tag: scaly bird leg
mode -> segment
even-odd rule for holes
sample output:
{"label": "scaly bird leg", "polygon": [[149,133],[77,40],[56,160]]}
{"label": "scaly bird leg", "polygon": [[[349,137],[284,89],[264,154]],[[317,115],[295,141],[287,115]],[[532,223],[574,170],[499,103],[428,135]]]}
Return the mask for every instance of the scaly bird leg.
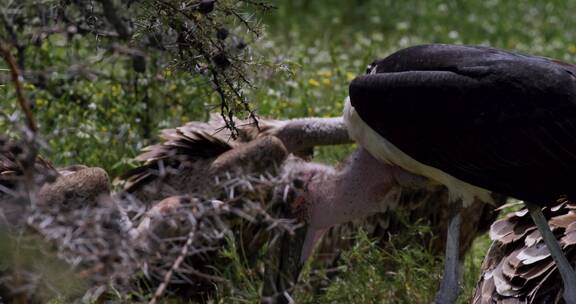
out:
{"label": "scaly bird leg", "polygon": [[440,289],[436,295],[435,302],[437,304],[450,304],[455,303],[460,291],[460,286],[459,282],[460,274],[460,264],[459,250],[460,234],[462,218],[460,212],[461,202],[455,202],[456,210],[453,210],[453,214],[448,225],[445,255],[443,278],[441,284]]}
{"label": "scaly bird leg", "polygon": [[567,304],[576,304],[576,273],[565,256],[564,255],[559,243],[549,227],[548,223],[542,212],[541,207],[533,203],[524,202],[528,209],[533,220],[541,234],[548,249],[557,266],[564,283],[564,291],[563,295],[564,299]]}

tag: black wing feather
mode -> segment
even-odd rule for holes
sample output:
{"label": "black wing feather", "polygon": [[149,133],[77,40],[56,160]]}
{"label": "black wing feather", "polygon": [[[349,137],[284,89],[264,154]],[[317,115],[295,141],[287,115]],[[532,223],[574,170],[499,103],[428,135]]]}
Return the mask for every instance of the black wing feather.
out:
{"label": "black wing feather", "polygon": [[405,49],[374,63],[373,74],[355,78],[350,87],[351,102],[362,119],[373,129],[416,160],[446,172],[459,179],[502,194],[543,204],[554,201],[561,194],[576,195],[576,188],[571,180],[576,168],[576,139],[573,133],[576,120],[576,67],[543,58],[517,54],[490,48],[443,45],[428,45]]}

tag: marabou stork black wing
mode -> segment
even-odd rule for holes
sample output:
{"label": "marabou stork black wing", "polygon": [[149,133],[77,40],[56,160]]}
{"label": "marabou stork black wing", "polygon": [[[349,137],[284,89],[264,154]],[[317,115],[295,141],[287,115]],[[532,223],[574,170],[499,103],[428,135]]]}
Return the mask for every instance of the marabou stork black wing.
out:
{"label": "marabou stork black wing", "polygon": [[405,153],[420,162],[443,171],[456,178],[492,191],[541,204],[552,202],[561,194],[576,195],[576,182],[572,178],[576,168],[576,66],[544,58],[511,53],[491,48],[447,45],[424,45],[405,49],[373,63],[368,75],[358,77],[350,84],[350,100],[356,111],[366,124]]}

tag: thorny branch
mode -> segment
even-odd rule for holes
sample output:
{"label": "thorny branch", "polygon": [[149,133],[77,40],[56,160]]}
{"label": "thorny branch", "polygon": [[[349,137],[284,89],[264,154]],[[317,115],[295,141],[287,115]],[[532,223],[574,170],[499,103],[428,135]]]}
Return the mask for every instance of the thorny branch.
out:
{"label": "thorny branch", "polygon": [[[86,41],[97,43],[97,49],[128,57],[157,58],[183,47],[182,57],[175,56],[169,61],[191,74],[207,77],[220,97],[221,113],[230,129],[235,130],[234,117],[245,110],[257,124],[256,117],[242,89],[249,84],[248,69],[254,62],[247,52],[247,40],[237,34],[243,32],[243,26],[251,33],[258,37],[258,27],[243,15],[238,4],[243,3],[264,11],[272,8],[261,1],[217,1],[212,11],[201,10],[197,1],[171,1],[155,0],[143,1],[130,7],[130,14],[120,14],[113,0],[85,1],[60,1],[58,5],[48,7],[45,17],[37,18],[37,13],[47,7],[43,1],[25,0],[40,5],[24,5],[15,9],[2,11],[2,21],[9,36],[0,38],[0,54],[9,66],[18,101],[26,118],[26,124],[36,141],[39,137],[38,128],[22,85],[24,77],[44,78],[38,83],[64,77],[46,77],[33,70],[24,70],[24,64],[18,65],[6,40],[12,40],[12,46],[18,48],[18,61],[24,62],[25,57],[20,48],[39,48],[52,35],[60,35],[66,42],[79,35],[93,35],[96,39]],[[128,291],[145,266],[146,278],[158,286],[153,300],[169,292],[168,285],[183,280],[204,280],[226,284],[225,280],[195,266],[194,259],[204,259],[223,245],[224,237],[232,231],[236,221],[254,222],[265,227],[267,234],[294,230],[292,222],[275,218],[268,214],[263,199],[280,181],[272,179],[234,177],[237,181],[229,181],[222,186],[221,193],[231,193],[230,202],[238,204],[219,209],[211,207],[214,197],[198,198],[205,207],[203,214],[190,211],[179,214],[200,223],[186,238],[159,238],[161,245],[152,253],[142,250],[144,243],[156,238],[146,232],[133,236],[134,227],[138,226],[145,211],[141,203],[119,195],[108,199],[106,205],[94,200],[77,209],[71,208],[67,201],[60,204],[32,204],[35,208],[26,208],[17,215],[25,221],[21,231],[42,236],[57,252],[39,252],[40,255],[54,255],[67,263],[75,278],[90,281],[90,298],[98,298],[109,286]],[[0,201],[3,206],[16,193],[29,202],[36,199],[34,193],[45,185],[48,178],[38,181],[38,176],[49,171],[54,175],[52,166],[38,167],[41,159],[36,159],[36,148],[27,142],[5,143],[0,140],[0,171],[5,169],[3,158],[8,150],[33,152],[19,153],[13,160],[20,171],[17,181],[23,184],[33,183],[38,187],[22,187],[17,190],[10,189],[0,181]],[[45,277],[38,278],[36,270],[25,269],[30,276],[21,276],[23,269],[14,269],[13,290],[33,296],[38,295],[41,288],[54,289]],[[77,65],[71,61],[66,68],[66,74],[90,74],[97,78],[106,77],[101,73],[86,70],[89,65]],[[154,46],[147,39],[154,35],[164,38]],[[175,4],[156,10],[151,9],[158,3]],[[51,66],[42,67],[46,74],[59,69]],[[0,271],[0,280],[10,276],[11,272]],[[38,84],[37,89],[50,90],[51,86]],[[68,77],[65,81],[71,82],[80,77]],[[229,28],[238,21],[241,28]],[[201,260],[205,264],[216,263],[210,260]],[[174,11],[180,19],[174,21]],[[23,167],[20,159],[26,157]],[[190,222],[186,222],[185,228],[190,228]],[[40,22],[31,22],[34,17]],[[121,56],[110,56],[113,60]],[[163,274],[159,281],[154,280]],[[146,24],[152,25],[148,30]]]}
{"label": "thorny branch", "polygon": [[193,232],[190,233],[186,242],[182,247],[182,251],[176,260],[173,265],[165,275],[163,282],[159,286],[154,294],[153,298],[149,302],[149,304],[156,304],[163,295],[168,285],[171,280],[175,270],[179,268],[185,257],[187,255],[188,249],[192,242],[193,238]]}
{"label": "thorny branch", "polygon": [[[25,60],[24,47],[32,53],[45,42],[52,44],[48,38],[52,35],[60,35],[69,41],[76,36],[90,37],[85,40],[96,44],[95,50],[134,50],[117,53],[131,57],[134,71],[142,74],[136,77],[152,84],[154,75],[146,72],[147,61],[154,60],[154,64],[164,66],[169,65],[195,77],[204,77],[211,85],[218,98],[220,113],[233,136],[237,134],[234,118],[241,115],[258,124],[252,104],[243,90],[251,85],[250,76],[259,66],[258,58],[247,46],[260,38],[260,28],[255,19],[256,12],[266,12],[274,8],[265,1],[253,0],[218,1],[202,0],[187,1],[181,0],[161,0],[129,1],[95,0],[61,1],[54,5],[49,5],[39,0],[25,0],[24,4],[1,8],[0,16],[5,28],[6,38],[12,42],[18,50],[18,64],[23,69]],[[36,88],[55,92],[50,94],[58,97],[64,81],[67,85],[79,80],[75,78],[44,77]],[[23,70],[22,76],[31,75],[30,71]],[[69,67],[78,64],[69,62]]]}
{"label": "thorny branch", "polygon": [[[91,286],[84,298],[94,302],[110,287],[122,292],[133,290],[142,276],[138,273],[143,271],[150,288],[155,288],[153,302],[174,289],[170,289],[171,284],[186,284],[204,294],[214,283],[230,285],[228,281],[215,275],[220,264],[216,252],[225,245],[229,237],[239,242],[245,238],[240,235],[248,227],[259,227],[262,234],[251,234],[252,239],[265,239],[284,232],[292,233],[296,226],[291,221],[274,217],[269,214],[270,196],[286,186],[282,176],[226,175],[216,181],[214,194],[223,197],[219,199],[209,196],[194,196],[178,208],[162,207],[172,211],[160,217],[149,216],[141,202],[123,194],[103,196],[107,192],[93,192],[94,185],[86,188],[84,180],[78,184],[73,183],[80,177],[67,179],[71,183],[64,187],[58,185],[63,182],[60,176],[50,190],[39,193],[37,206],[18,214],[18,218],[24,218],[29,228],[25,238],[33,230],[56,248],[58,258],[69,264],[71,278],[80,280],[84,286]],[[33,274],[37,272],[30,264],[23,269],[16,269],[9,273],[0,271],[0,279],[9,282],[10,289],[28,297],[43,294],[43,290],[55,279],[49,274],[44,274],[42,279],[34,281],[22,276],[24,272]],[[0,157],[0,172],[6,170],[4,160],[11,155],[2,153]],[[5,211],[6,198],[0,193],[1,211]],[[65,190],[68,195],[60,196],[57,189]],[[15,175],[19,168],[6,168]],[[54,254],[48,251],[37,254],[42,256]],[[258,250],[252,247],[241,247],[247,250]],[[45,200],[51,196],[58,200]],[[0,185],[6,182],[0,177]],[[146,217],[151,221],[146,226]]]}
{"label": "thorny branch", "polygon": [[[232,33],[222,25],[222,16],[231,16],[242,24],[256,39],[260,35],[259,31],[252,21],[243,16],[235,5],[225,5],[220,2],[213,2],[211,7],[206,12],[199,9],[200,4],[177,6],[170,2],[163,0],[154,0],[160,15],[181,17],[170,20],[168,24],[171,30],[177,33],[176,49],[168,47],[169,50],[174,50],[181,60],[180,66],[185,69],[190,69],[202,73],[208,72],[209,78],[220,100],[220,112],[228,128],[232,130],[232,136],[238,135],[233,117],[240,112],[244,112],[257,125],[257,118],[250,104],[242,90],[243,86],[249,85],[246,68],[250,62],[245,60],[246,54],[246,43],[239,37],[228,38]],[[273,7],[261,1],[239,1],[263,11],[269,10]],[[219,37],[215,41],[214,37]]]}
{"label": "thorny branch", "polygon": [[22,84],[21,82],[22,78],[21,74],[15,60],[5,42],[0,39],[0,54],[9,67],[13,84],[14,84],[17,96],[17,99],[26,117],[26,123],[30,131],[37,133],[37,127],[33,115],[26,97],[25,97]]}
{"label": "thorny branch", "polygon": [[104,15],[108,21],[112,24],[116,31],[119,35],[121,39],[125,40],[129,39],[131,35],[129,30],[124,24],[121,19],[119,15],[117,14],[118,10],[113,3],[112,0],[98,0],[102,3]]}

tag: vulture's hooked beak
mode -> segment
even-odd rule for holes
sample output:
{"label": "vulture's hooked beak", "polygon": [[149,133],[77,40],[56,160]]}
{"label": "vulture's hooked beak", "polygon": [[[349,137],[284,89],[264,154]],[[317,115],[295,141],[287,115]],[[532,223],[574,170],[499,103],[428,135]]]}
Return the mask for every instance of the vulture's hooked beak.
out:
{"label": "vulture's hooked beak", "polygon": [[290,295],[297,281],[304,264],[301,258],[302,249],[304,246],[308,225],[304,224],[295,230],[292,234],[285,232],[272,249],[271,253],[275,258],[267,268],[267,274],[263,292],[262,303],[295,303]]}
{"label": "vulture's hooked beak", "polygon": [[[271,264],[267,265],[265,281],[262,294],[263,294],[261,303],[295,303],[290,294],[291,294],[298,280],[301,271],[306,262],[311,255],[315,246],[327,229],[318,229],[313,227],[310,223],[309,210],[310,206],[304,195],[293,194],[296,196],[291,199],[285,200],[289,203],[283,205],[282,213],[284,217],[297,220],[297,226],[292,233],[285,232],[271,247],[270,251],[270,255],[275,258]],[[301,181],[298,179],[294,181],[296,188]]]}

